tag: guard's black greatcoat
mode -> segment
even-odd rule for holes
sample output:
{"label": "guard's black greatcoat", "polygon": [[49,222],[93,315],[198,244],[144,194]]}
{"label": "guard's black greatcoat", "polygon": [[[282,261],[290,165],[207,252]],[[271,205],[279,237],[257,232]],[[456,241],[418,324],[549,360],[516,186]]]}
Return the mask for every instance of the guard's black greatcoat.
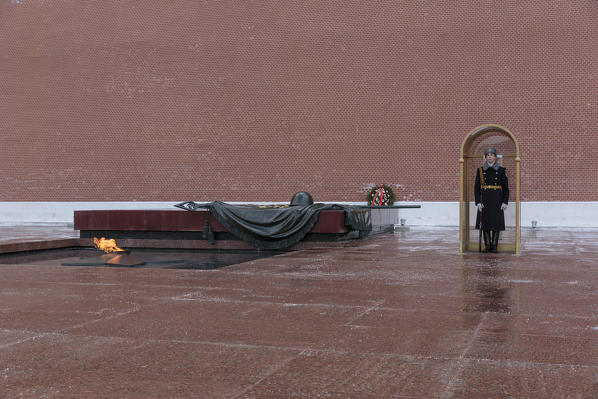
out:
{"label": "guard's black greatcoat", "polygon": [[[476,205],[481,202],[484,206],[481,213],[481,229],[488,231],[501,231],[505,230],[504,212],[500,209],[502,203],[508,204],[509,195],[508,180],[506,174],[506,169],[495,164],[494,167],[490,167],[486,164],[476,170],[476,177],[474,189]],[[480,229],[480,213],[478,210],[476,221],[476,229]],[[481,171],[483,181],[480,181],[480,173]]]}

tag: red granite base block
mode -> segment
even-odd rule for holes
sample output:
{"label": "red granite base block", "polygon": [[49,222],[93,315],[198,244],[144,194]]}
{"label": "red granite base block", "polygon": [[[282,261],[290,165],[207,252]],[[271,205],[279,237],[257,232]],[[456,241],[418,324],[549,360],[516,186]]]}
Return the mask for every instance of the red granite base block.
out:
{"label": "red granite base block", "polygon": [[[227,232],[226,228],[221,224],[205,210],[189,211],[177,209],[170,210],[90,210],[74,212],[74,228],[78,230],[105,231],[103,230],[129,231],[203,231],[206,221],[208,221],[213,232]],[[351,231],[344,224],[345,212],[341,210],[325,210],[320,212],[318,220],[310,232],[315,233],[342,234]]]}
{"label": "red granite base block", "polygon": [[18,252],[43,250],[81,246],[81,239],[62,239],[54,240],[50,239],[45,241],[18,242],[12,243],[6,243],[0,244],[0,254]]}

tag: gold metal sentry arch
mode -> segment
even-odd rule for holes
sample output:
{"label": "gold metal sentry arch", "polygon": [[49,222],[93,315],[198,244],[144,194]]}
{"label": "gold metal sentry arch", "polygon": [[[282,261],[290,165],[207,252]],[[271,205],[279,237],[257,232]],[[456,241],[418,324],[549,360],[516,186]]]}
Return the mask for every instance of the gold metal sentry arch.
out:
{"label": "gold metal sentry arch", "polygon": [[504,245],[505,250],[512,252],[519,256],[520,252],[520,154],[518,142],[515,137],[509,130],[502,126],[494,124],[486,124],[477,127],[470,132],[464,139],[461,146],[460,157],[460,178],[459,211],[459,253],[473,250],[469,238],[469,199],[467,183],[467,172],[466,165],[469,160],[477,159],[481,158],[479,154],[471,154],[471,146],[474,141],[483,135],[495,132],[501,132],[506,134],[513,141],[515,148],[515,154],[504,154],[503,158],[514,158],[516,165],[515,192],[515,241],[514,245]]}

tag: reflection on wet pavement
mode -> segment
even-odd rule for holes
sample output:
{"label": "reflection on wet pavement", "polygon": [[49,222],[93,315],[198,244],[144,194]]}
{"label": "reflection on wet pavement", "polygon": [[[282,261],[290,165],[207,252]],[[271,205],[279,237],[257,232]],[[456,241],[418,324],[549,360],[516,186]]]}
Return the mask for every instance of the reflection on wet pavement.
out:
{"label": "reflection on wet pavement", "polygon": [[159,249],[137,248],[124,252],[124,257],[129,257],[140,262],[140,264],[125,265],[125,261],[121,264],[113,262],[109,263],[110,258],[114,258],[117,253],[105,254],[97,249],[76,247],[77,248],[69,248],[35,251],[28,251],[5,254],[0,254],[0,264],[46,264],[50,261],[54,261],[63,266],[77,266],[100,267],[112,266],[120,267],[185,269],[210,270],[258,259],[278,255],[282,253],[277,251],[244,251],[236,250],[220,251],[177,249]]}

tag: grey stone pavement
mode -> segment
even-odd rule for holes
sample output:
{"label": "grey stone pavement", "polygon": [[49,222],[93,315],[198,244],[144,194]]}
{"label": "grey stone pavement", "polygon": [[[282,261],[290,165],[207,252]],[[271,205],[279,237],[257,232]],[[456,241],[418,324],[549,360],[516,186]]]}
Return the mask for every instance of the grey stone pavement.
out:
{"label": "grey stone pavement", "polygon": [[[598,398],[598,230],[523,230],[521,257],[508,254],[457,254],[457,228],[410,228],[357,241],[346,247],[302,250],[212,270],[183,270],[61,266],[59,259],[18,264],[0,263],[0,398],[508,398]],[[76,232],[57,226],[0,226],[0,242],[76,237]]]}

